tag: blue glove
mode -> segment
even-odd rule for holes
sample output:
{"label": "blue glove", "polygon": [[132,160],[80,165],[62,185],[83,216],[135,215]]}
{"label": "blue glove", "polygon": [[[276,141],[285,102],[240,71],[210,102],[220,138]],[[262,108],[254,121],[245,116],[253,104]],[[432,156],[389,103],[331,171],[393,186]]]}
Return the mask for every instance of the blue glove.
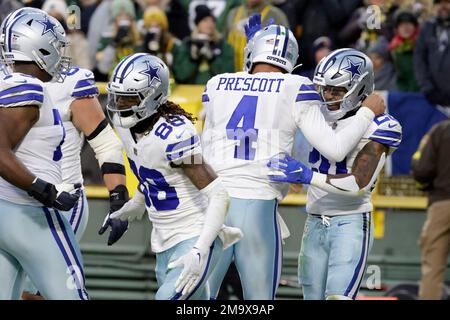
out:
{"label": "blue glove", "polygon": [[[250,17],[248,22],[244,27],[247,40],[247,43],[255,34],[255,33],[262,29],[261,16],[261,14],[257,13]],[[266,26],[268,26],[274,24],[274,20],[275,19],[271,18]]]}
{"label": "blue glove", "polygon": [[255,14],[250,17],[248,22],[244,27],[247,40],[247,42],[253,37],[255,33],[262,29],[261,20],[261,14],[257,13],[259,14]]}
{"label": "blue glove", "polygon": [[278,182],[283,182],[301,184],[310,184],[313,176],[313,171],[309,168],[300,162],[286,154],[278,154],[270,159],[267,165],[273,171],[269,175],[270,180]]}
{"label": "blue glove", "polygon": [[117,242],[128,229],[128,221],[122,221],[118,219],[114,219],[110,218],[111,213],[116,211],[120,209],[129,199],[128,190],[124,185],[118,185],[114,190],[110,191],[110,212],[106,216],[102,225],[98,232],[101,236],[110,226],[111,230],[108,239],[108,244],[109,246]]}
{"label": "blue glove", "polygon": [[101,235],[111,226],[111,230],[109,235],[107,244],[110,246],[117,242],[128,229],[128,221],[122,221],[118,219],[114,219],[110,218],[110,213],[108,213],[104,220],[103,224],[98,233]]}

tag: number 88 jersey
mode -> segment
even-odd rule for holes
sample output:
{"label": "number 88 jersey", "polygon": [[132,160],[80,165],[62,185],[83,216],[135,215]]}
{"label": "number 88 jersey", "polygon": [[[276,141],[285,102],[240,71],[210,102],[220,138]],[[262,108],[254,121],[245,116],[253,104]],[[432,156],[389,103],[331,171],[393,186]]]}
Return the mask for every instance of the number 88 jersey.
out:
{"label": "number 88 jersey", "polygon": [[184,240],[191,238],[200,234],[204,219],[204,213],[207,207],[208,200],[196,187],[184,173],[182,169],[172,166],[176,162],[202,152],[200,141],[193,124],[183,116],[174,116],[169,119],[160,118],[155,124],[150,132],[146,133],[136,141],[130,130],[117,127],[117,131],[124,144],[131,168],[140,183],[139,187],[143,191],[147,210],[153,229],[151,239],[153,252],[161,252]]}

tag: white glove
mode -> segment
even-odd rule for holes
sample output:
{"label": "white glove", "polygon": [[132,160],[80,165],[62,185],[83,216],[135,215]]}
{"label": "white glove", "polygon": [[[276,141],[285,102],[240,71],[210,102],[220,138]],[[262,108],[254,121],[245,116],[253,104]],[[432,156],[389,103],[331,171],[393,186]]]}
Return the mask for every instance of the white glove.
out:
{"label": "white glove", "polygon": [[180,275],[175,284],[175,289],[177,293],[182,292],[183,296],[191,293],[197,285],[206,267],[207,261],[207,254],[202,254],[200,250],[194,247],[187,253],[176,260],[169,263],[168,268],[170,269],[180,267],[184,267]]}
{"label": "white glove", "polygon": [[285,222],[282,217],[277,210],[277,214],[280,227],[281,231],[281,235],[284,245],[284,239],[287,239],[289,236],[290,238],[290,232]]}
{"label": "white glove", "polygon": [[108,218],[115,219],[119,219],[123,221],[128,221],[130,222],[136,219],[141,220],[143,216],[146,211],[144,195],[138,190],[136,190],[134,197],[125,203],[122,208],[110,214]]}

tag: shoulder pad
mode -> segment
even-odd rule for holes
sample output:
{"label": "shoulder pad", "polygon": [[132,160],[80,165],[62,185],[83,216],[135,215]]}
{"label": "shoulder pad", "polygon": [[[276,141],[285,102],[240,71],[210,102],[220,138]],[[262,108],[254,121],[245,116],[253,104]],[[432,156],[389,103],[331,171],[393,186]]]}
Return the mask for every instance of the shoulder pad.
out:
{"label": "shoulder pad", "polygon": [[298,91],[297,93],[295,102],[320,102],[320,95],[317,93],[315,85],[307,78],[305,77],[297,76],[295,80],[297,80],[296,82],[298,86]]}
{"label": "shoulder pad", "polygon": [[41,106],[44,100],[43,82],[32,76],[19,73],[14,73],[3,77],[0,81],[0,106],[3,107],[34,106]]}
{"label": "shoulder pad", "polygon": [[95,96],[99,94],[99,92],[95,82],[94,74],[89,70],[78,67],[72,67],[68,73],[64,81],[64,85],[70,88],[70,96],[76,99]]}
{"label": "shoulder pad", "polygon": [[394,151],[400,145],[402,138],[402,128],[399,122],[395,118],[388,114],[376,116],[371,126],[371,133],[368,139],[385,145],[393,149],[390,153]]}
{"label": "shoulder pad", "polygon": [[194,126],[191,121],[184,117],[176,116],[175,115],[174,120],[168,120],[167,123],[172,125],[173,132],[169,135],[167,141],[166,154],[167,160],[172,161],[179,160],[197,153],[201,153],[201,148],[200,139]]}

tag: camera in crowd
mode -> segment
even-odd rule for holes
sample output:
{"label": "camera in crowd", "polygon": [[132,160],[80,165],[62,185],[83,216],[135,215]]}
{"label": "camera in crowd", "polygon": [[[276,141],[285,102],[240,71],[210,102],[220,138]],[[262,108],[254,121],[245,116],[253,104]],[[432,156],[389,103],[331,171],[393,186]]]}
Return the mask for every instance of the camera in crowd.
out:
{"label": "camera in crowd", "polygon": [[152,54],[156,54],[160,52],[161,50],[161,43],[162,31],[160,28],[156,27],[153,27],[149,28],[145,36],[144,41],[144,48],[145,52]]}
{"label": "camera in crowd", "polygon": [[190,51],[191,59],[195,61],[202,60],[211,61],[217,56],[221,54],[221,50],[216,43],[210,40],[209,36],[203,34],[199,34],[190,39]]}
{"label": "camera in crowd", "polygon": [[130,21],[126,19],[123,19],[118,22],[118,26],[116,35],[113,41],[113,42],[116,46],[118,45],[122,45],[130,43],[133,41],[131,29],[131,21]]}

